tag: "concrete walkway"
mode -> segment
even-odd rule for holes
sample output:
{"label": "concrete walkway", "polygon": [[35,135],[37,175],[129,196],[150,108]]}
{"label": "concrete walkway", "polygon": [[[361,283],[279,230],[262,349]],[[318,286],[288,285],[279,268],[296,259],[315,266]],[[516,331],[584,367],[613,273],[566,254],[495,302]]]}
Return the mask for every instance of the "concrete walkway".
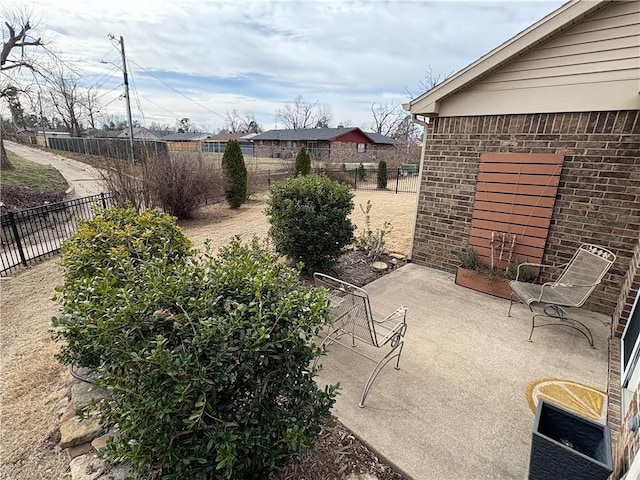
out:
{"label": "concrete walkway", "polygon": [[36,163],[52,166],[59,171],[73,189],[68,198],[80,198],[99,194],[105,191],[101,174],[99,170],[87,164],[73,160],[69,158],[54,154],[48,151],[34,148],[5,140],[5,148],[21,157]]}
{"label": "concrete walkway", "polygon": [[510,319],[506,315],[510,302],[454,285],[454,275],[410,264],[367,285],[373,308],[380,313],[389,313],[402,303],[409,307],[407,335],[400,370],[396,372],[390,364],[382,371],[370,392],[364,410],[358,407],[359,398],[373,364],[336,344],[322,360],[324,367],[319,376],[319,384],[341,382],[341,391],[333,412],[350,429],[413,479],[461,480],[466,479],[526,479],[534,414],[527,403],[526,387],[535,380],[550,377],[572,380],[606,391],[609,325],[607,317],[589,312],[582,314],[593,333],[596,349],[591,349],[583,336],[572,329],[557,327],[535,329],[532,343],[527,342],[531,323],[529,310],[522,305],[515,305]]}

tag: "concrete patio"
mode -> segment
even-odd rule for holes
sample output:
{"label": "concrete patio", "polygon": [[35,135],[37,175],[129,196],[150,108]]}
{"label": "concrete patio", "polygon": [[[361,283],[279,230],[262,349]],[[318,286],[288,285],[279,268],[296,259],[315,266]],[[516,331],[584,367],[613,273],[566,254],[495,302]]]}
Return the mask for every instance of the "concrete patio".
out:
{"label": "concrete patio", "polygon": [[511,319],[506,314],[510,302],[454,285],[453,274],[409,264],[379,279],[365,287],[370,296],[373,309],[381,313],[389,313],[401,304],[409,306],[407,334],[399,372],[389,364],[378,377],[367,398],[366,408],[358,408],[360,394],[374,364],[338,345],[330,346],[328,356],[321,358],[324,367],[319,376],[319,384],[340,382],[341,388],[333,413],[350,429],[403,472],[414,479],[521,479],[527,476],[533,416],[525,393],[530,382],[548,377],[572,380],[606,391],[609,325],[607,316],[581,311],[581,317],[592,330],[596,349],[591,349],[584,336],[572,329],[556,327],[536,328],[532,343],[527,341],[531,324],[529,309],[519,304],[514,306]]}

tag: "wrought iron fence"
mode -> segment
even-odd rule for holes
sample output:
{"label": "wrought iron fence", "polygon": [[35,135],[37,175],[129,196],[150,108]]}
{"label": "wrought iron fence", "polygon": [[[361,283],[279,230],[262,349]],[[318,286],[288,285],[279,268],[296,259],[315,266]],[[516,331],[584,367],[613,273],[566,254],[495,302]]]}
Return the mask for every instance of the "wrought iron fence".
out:
{"label": "wrought iron fence", "polygon": [[0,256],[0,276],[5,276],[14,269],[22,265],[26,266],[40,259],[49,257],[58,252],[63,241],[70,237],[76,232],[79,220],[93,218],[96,208],[106,208],[114,205],[113,196],[107,193],[98,195],[49,204],[25,210],[3,214],[0,220],[0,239],[1,243]]}
{"label": "wrought iron fence", "polygon": [[335,169],[325,169],[321,170],[331,178],[335,180],[350,184],[355,190],[382,190],[391,191],[397,193],[413,193],[417,192],[419,178],[417,165],[410,164],[397,168],[393,168],[387,169],[387,180],[385,186],[379,186],[377,176],[377,168]]}

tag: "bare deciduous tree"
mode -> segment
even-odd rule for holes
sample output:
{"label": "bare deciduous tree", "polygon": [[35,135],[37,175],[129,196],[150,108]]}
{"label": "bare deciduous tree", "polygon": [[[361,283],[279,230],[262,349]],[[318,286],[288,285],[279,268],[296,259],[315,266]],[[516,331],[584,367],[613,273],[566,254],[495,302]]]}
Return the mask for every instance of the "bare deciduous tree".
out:
{"label": "bare deciduous tree", "polygon": [[[2,26],[1,25],[3,42],[0,52],[0,70],[3,74],[0,85],[0,99],[4,99],[6,95],[5,89],[9,88],[10,82],[5,85],[5,81],[9,79],[8,72],[12,70],[18,70],[24,67],[36,72],[38,63],[35,58],[30,56],[30,52],[36,47],[41,47],[45,44],[40,37],[33,35],[33,27],[30,20],[31,14],[26,10],[17,10],[3,13]],[[0,128],[0,170],[5,170],[13,168],[5,151],[2,133]]]}
{"label": "bare deciduous tree", "polygon": [[57,71],[52,74],[49,93],[52,106],[60,117],[68,132],[75,137],[80,136],[82,129],[80,122],[80,108],[83,106],[85,93],[79,86],[79,81],[78,77],[74,72],[66,71],[63,67],[59,67]]}
{"label": "bare deciduous tree", "polygon": [[405,115],[399,104],[389,103],[384,104],[375,102],[371,104],[371,109],[373,117],[370,127],[374,132],[387,136],[391,136],[392,133],[396,131],[398,125],[403,119]]}
{"label": "bare deciduous tree", "polygon": [[317,116],[315,128],[328,128],[333,119],[333,115],[330,107],[326,104],[319,104],[317,107]]}
{"label": "bare deciduous tree", "polygon": [[424,79],[420,81],[420,86],[424,91],[428,91],[432,89],[452,76],[454,72],[452,71],[446,74],[434,73],[430,64],[426,70]]}
{"label": "bare deciduous tree", "polygon": [[256,121],[255,116],[251,113],[240,114],[237,109],[234,109],[225,113],[225,129],[231,133],[241,133],[245,134],[254,133],[262,133],[262,126]]}
{"label": "bare deciduous tree", "polygon": [[276,112],[276,117],[285,129],[298,129],[317,128],[326,125],[327,127],[332,118],[330,109],[327,105],[307,102],[300,95],[291,103],[287,102],[284,107]]}

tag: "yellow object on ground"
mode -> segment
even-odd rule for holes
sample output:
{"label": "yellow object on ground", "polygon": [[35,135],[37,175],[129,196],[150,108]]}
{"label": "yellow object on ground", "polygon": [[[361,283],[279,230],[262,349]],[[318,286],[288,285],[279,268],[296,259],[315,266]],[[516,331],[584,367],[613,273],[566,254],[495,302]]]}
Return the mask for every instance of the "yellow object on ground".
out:
{"label": "yellow object on ground", "polygon": [[527,389],[527,399],[532,412],[536,411],[539,400],[544,400],[569,410],[577,414],[598,422],[606,424],[606,415],[607,397],[606,393],[592,387],[576,382],[570,380],[554,378],[543,378],[530,383]]}

